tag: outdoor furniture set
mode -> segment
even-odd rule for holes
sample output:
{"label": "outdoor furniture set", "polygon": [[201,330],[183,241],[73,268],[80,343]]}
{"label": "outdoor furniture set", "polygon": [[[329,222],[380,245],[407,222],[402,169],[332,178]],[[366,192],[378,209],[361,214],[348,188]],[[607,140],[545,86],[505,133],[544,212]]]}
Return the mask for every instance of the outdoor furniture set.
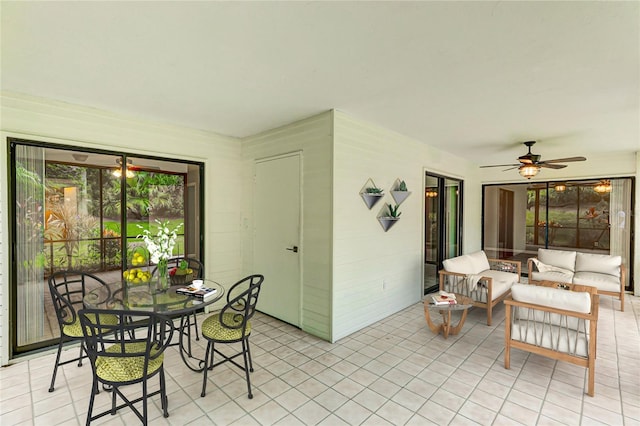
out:
{"label": "outdoor furniture set", "polygon": [[[264,276],[256,274],[241,279],[227,291],[220,285],[210,280],[207,285],[216,289],[215,297],[198,301],[191,296],[177,292],[179,285],[159,293],[146,284],[130,290],[127,283],[106,283],[94,275],[72,271],[62,271],[50,276],[49,285],[60,328],[60,339],[49,392],[53,392],[58,366],[77,360],[81,367],[83,358],[89,358],[93,375],[93,381],[86,424],[126,407],[130,408],[143,424],[147,425],[147,399],[158,394],[164,418],[169,416],[168,403],[163,363],[165,349],[170,345],[173,335],[179,334],[180,354],[187,367],[203,374],[202,397],[206,396],[207,372],[227,360],[245,372],[249,399],[253,397],[249,374],[253,369],[249,341],[251,330],[251,318],[254,314]],[[198,359],[191,351],[189,327],[196,311],[222,298],[227,292],[227,302],[220,312],[207,317],[202,324],[202,335],[208,342],[206,354]],[[61,363],[60,358],[63,343],[69,340],[81,340],[79,357]],[[100,386],[112,393],[110,408],[97,414],[93,414],[94,402]],[[213,346],[217,344],[241,343],[241,350],[232,356],[224,355]],[[140,383],[143,389],[140,397],[132,397],[131,392],[121,392],[119,387]],[[148,393],[147,380],[155,376],[159,377],[159,389]],[[198,361],[198,369],[190,366],[189,359]],[[222,360],[214,363],[214,352],[222,356]],[[244,359],[242,364],[233,360],[239,355]],[[183,342],[186,335],[188,342]]]}
{"label": "outdoor furniture set", "polygon": [[[487,309],[487,324],[491,326],[491,311],[498,302],[505,301],[505,368],[510,369],[511,348],[515,348],[554,359],[568,362],[588,368],[587,395],[594,396],[596,346],[599,294],[611,295],[619,298],[623,312],[625,272],[620,256],[615,256],[545,249],[539,249],[537,258],[528,259],[529,284],[518,284],[521,270],[518,262],[487,258],[483,250],[443,261],[444,270],[440,270],[440,291],[456,293],[464,298],[465,303]],[[425,299],[425,315],[428,315],[427,308]],[[439,309],[431,305],[430,310]]]}

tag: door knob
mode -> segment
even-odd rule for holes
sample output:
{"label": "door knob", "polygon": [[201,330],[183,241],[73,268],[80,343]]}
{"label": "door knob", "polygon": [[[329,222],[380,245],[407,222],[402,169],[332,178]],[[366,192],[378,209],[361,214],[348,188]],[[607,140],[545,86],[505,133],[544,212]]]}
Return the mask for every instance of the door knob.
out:
{"label": "door knob", "polygon": [[292,252],[297,253],[298,251],[298,246],[294,246],[290,248],[286,248],[286,250],[290,251],[294,251]]}

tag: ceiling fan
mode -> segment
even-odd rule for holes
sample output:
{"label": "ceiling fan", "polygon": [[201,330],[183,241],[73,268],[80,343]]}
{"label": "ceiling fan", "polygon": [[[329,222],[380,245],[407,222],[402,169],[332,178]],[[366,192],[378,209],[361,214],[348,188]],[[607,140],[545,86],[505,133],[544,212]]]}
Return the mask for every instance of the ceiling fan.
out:
{"label": "ceiling fan", "polygon": [[528,179],[535,177],[542,167],[554,169],[561,169],[567,167],[567,165],[562,163],[570,162],[585,161],[585,157],[580,156],[540,161],[541,156],[531,152],[531,148],[537,141],[527,141],[522,143],[529,148],[527,154],[518,157],[519,164],[510,164],[494,165],[480,166],[481,168],[496,167],[509,167],[503,171],[505,171],[517,168],[522,176]]}

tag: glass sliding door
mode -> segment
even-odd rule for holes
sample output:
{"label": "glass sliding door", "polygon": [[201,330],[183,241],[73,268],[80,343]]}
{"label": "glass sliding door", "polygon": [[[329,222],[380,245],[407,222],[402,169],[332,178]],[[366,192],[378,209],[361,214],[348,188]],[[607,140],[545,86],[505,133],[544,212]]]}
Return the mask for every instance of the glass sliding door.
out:
{"label": "glass sliding door", "polygon": [[[174,250],[176,256],[188,255],[202,260],[201,233],[202,163],[179,162],[148,157],[131,157],[124,153],[80,149],[64,146],[10,138],[12,212],[11,241],[15,249],[11,261],[10,313],[12,321],[12,354],[16,355],[51,345],[59,336],[59,329],[47,285],[48,278],[57,271],[68,270],[94,273],[107,282],[121,281],[123,270],[130,266],[128,259],[133,248],[145,245],[137,236],[145,229],[155,230],[156,220],[169,222],[174,225],[181,224],[179,240]],[[187,184],[191,189],[191,209],[185,209]]]}
{"label": "glass sliding door", "polygon": [[[536,256],[538,248],[550,248],[558,250],[573,250],[590,253],[620,255],[627,268],[627,288],[632,290],[633,262],[631,252],[633,232],[633,221],[628,220],[633,210],[634,179],[630,178],[605,179],[489,185],[484,186],[483,225],[483,248],[489,257],[521,261],[524,268],[529,257]],[[513,239],[511,249],[505,249],[504,234]],[[509,202],[504,193],[512,193],[512,207],[507,206]]]}
{"label": "glass sliding door", "polygon": [[425,215],[424,219],[425,237],[424,294],[434,291],[438,285],[438,270],[442,268],[442,261],[461,254],[462,194],[462,181],[438,175],[427,173],[425,183]]}

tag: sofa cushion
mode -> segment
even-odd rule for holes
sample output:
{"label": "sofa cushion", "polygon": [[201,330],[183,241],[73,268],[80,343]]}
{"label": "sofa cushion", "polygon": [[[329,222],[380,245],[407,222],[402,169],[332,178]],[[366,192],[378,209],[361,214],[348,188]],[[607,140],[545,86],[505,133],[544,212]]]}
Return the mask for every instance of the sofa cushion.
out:
{"label": "sofa cushion", "polygon": [[576,261],[575,272],[592,272],[620,277],[620,268],[622,261],[621,256],[616,256],[577,252]]}
{"label": "sofa cushion", "polygon": [[585,313],[589,313],[591,309],[591,301],[589,293],[585,292],[577,292],[541,286],[520,284],[514,284],[511,289],[513,300],[525,303],[535,304],[570,311]]}
{"label": "sofa cushion", "polygon": [[576,251],[568,251],[548,249],[538,248],[538,260],[544,264],[553,266],[557,267],[573,272],[575,271],[576,255]]}
{"label": "sofa cushion", "polygon": [[476,274],[480,273],[483,271],[490,269],[490,265],[487,256],[483,250],[472,253],[468,255],[473,266],[473,268]]}
{"label": "sofa cushion", "polygon": [[502,295],[510,289],[514,284],[518,282],[518,275],[513,273],[491,270],[487,270],[482,273],[483,276],[492,278],[492,300],[494,300]]}
{"label": "sofa cushion", "polygon": [[576,284],[587,285],[596,287],[599,291],[620,292],[621,290],[621,284],[619,276],[604,274],[593,272],[576,272],[573,278],[573,283]]}
{"label": "sofa cushion", "polygon": [[545,280],[557,282],[571,283],[573,278],[573,273],[569,272],[561,272],[557,270],[550,271],[542,272],[537,272],[533,271],[531,275],[530,280],[537,281],[543,281]]}
{"label": "sofa cushion", "polygon": [[443,266],[446,271],[464,274],[479,274],[490,268],[488,260],[485,253],[482,251],[464,255],[449,259],[443,261]]}

